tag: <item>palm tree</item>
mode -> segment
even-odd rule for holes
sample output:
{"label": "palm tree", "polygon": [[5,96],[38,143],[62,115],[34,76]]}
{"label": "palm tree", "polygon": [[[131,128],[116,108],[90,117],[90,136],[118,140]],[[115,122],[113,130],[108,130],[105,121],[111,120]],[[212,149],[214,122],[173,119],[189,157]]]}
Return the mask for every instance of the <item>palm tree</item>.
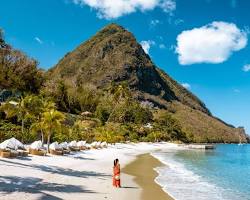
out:
{"label": "palm tree", "polygon": [[65,118],[64,114],[54,109],[51,109],[46,111],[42,114],[41,123],[43,124],[41,124],[44,130],[47,135],[47,151],[49,151],[50,140],[53,133],[57,132],[61,130],[62,123],[65,119]]}
{"label": "palm tree", "polygon": [[32,118],[32,116],[30,112],[29,105],[30,99],[31,101],[31,96],[26,96],[25,98],[21,98],[19,102],[11,101],[10,101],[6,103],[1,106],[1,111],[2,109],[5,113],[7,118],[17,117],[17,120],[20,121],[21,121],[22,131],[22,135],[24,135],[24,131],[25,121],[27,119]]}
{"label": "palm tree", "polygon": [[122,82],[121,84],[117,85],[113,83],[112,82],[111,86],[109,90],[110,93],[113,94],[114,100],[115,100],[115,104],[111,112],[107,121],[108,123],[112,117],[112,116],[120,102],[121,102],[122,99],[125,99],[127,101],[132,98],[130,97],[132,96],[128,86],[127,82]]}
{"label": "palm tree", "polygon": [[36,109],[34,109],[33,114],[35,116],[35,120],[33,124],[31,125],[30,130],[33,132],[40,132],[41,136],[41,140],[43,145],[44,143],[44,124],[42,120],[43,114],[43,113],[52,109],[56,109],[55,103],[51,101],[48,99],[42,97],[34,96],[33,102],[35,102],[35,105],[32,106]]}
{"label": "palm tree", "polygon": [[30,131],[35,133],[39,132],[41,133],[41,137],[42,145],[44,144],[44,126],[43,121],[42,121],[39,119],[33,123],[30,128]]}

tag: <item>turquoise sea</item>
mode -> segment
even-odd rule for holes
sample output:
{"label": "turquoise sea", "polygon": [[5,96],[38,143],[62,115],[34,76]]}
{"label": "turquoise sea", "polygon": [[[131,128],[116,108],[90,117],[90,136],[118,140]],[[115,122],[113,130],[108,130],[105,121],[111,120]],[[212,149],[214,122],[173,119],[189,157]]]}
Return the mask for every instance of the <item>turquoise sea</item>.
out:
{"label": "turquoise sea", "polygon": [[167,165],[156,169],[159,174],[156,180],[164,189],[167,192],[177,200],[206,200],[211,199],[215,200],[219,199],[232,200],[250,200],[250,145],[246,144],[242,145],[232,144],[221,144],[216,146],[216,150],[180,150],[176,149],[160,152],[153,153],[154,156]]}

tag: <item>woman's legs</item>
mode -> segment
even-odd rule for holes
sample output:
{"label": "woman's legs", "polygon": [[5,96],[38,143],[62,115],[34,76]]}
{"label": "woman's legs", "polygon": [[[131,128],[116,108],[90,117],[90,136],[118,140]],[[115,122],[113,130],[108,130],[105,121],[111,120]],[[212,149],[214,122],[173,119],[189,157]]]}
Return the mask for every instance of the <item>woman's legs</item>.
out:
{"label": "woman's legs", "polygon": [[116,181],[114,177],[113,178],[113,186],[116,187]]}
{"label": "woman's legs", "polygon": [[116,180],[115,186],[117,187],[121,187],[121,183],[120,180]]}

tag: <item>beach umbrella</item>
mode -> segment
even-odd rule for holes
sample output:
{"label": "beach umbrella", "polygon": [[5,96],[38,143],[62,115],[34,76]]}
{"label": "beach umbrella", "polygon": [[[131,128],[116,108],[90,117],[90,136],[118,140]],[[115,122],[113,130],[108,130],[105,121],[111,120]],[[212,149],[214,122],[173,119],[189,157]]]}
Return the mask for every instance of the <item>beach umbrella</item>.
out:
{"label": "beach umbrella", "polygon": [[42,142],[40,140],[38,141],[33,142],[30,146],[31,149],[38,150],[42,149]]}
{"label": "beach umbrella", "polygon": [[101,146],[101,142],[97,142],[96,144],[96,148],[100,148]]}
{"label": "beach umbrella", "polygon": [[73,147],[77,147],[77,142],[75,141],[71,141],[68,146]]}
{"label": "beach umbrella", "polygon": [[50,144],[49,148],[52,150],[56,150],[61,149],[59,144],[57,143],[59,142],[52,142],[54,143]]}
{"label": "beach umbrella", "polygon": [[61,142],[59,146],[64,149],[67,149],[68,147],[68,143],[66,142],[62,142],[62,144]]}
{"label": "beach umbrella", "polygon": [[85,146],[88,150],[89,149],[91,148],[91,144],[87,144],[89,143],[85,144]]}
{"label": "beach umbrella", "polygon": [[24,145],[18,140],[13,137],[13,138],[6,140],[0,144],[0,149],[7,149],[7,148],[11,149],[15,149],[15,150],[19,148],[20,148],[24,149]]}
{"label": "beach umbrella", "polygon": [[96,148],[97,142],[96,141],[91,143],[91,147]]}
{"label": "beach umbrella", "polygon": [[87,141],[79,141],[78,143],[77,141],[77,146],[80,147],[81,147],[85,146],[86,142]]}
{"label": "beach umbrella", "polygon": [[103,147],[101,148],[107,147],[107,142],[105,141],[106,142],[102,142],[100,146]]}

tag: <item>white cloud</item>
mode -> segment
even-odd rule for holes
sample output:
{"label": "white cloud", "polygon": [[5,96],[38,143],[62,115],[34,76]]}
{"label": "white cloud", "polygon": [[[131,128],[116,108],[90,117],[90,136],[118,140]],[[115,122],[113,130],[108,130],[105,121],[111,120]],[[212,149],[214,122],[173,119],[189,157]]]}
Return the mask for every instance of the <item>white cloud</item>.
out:
{"label": "white cloud", "polygon": [[43,44],[43,42],[39,37],[35,37],[34,40],[36,40],[39,44]]}
{"label": "white cloud", "polygon": [[243,66],[242,70],[246,72],[250,71],[250,64],[247,64]]}
{"label": "white cloud", "polygon": [[164,44],[160,44],[159,47],[161,49],[165,49],[166,47]]}
{"label": "white cloud", "polygon": [[181,84],[184,88],[188,89],[191,89],[191,85],[187,83],[183,83]]}
{"label": "white cloud", "polygon": [[165,12],[171,15],[173,14],[173,12],[176,8],[176,4],[175,0],[72,0],[73,2],[74,3],[82,6],[86,5],[92,8],[97,11],[97,15],[99,18],[112,19],[120,17],[124,15],[125,15],[139,11],[143,12],[152,10],[156,8],[160,8]]}
{"label": "white cloud", "polygon": [[164,11],[164,12],[169,13],[172,15],[174,13],[172,13],[176,8],[176,2],[172,0],[164,0],[159,4],[160,6]]}
{"label": "white cloud", "polygon": [[171,46],[170,44],[169,50],[171,51],[175,51],[176,50],[176,46],[172,44]]}
{"label": "white cloud", "polygon": [[179,25],[185,22],[184,21],[183,19],[177,19],[175,20],[174,21],[175,26],[176,25]]}
{"label": "white cloud", "polygon": [[238,51],[244,48],[247,44],[247,34],[244,30],[240,30],[236,25],[232,23],[220,22],[215,21],[210,24],[203,26],[199,28],[195,28],[191,30],[184,31],[178,35],[177,39],[177,43],[176,52],[178,55],[179,63],[183,65],[188,65],[196,63],[221,63],[227,60],[234,51]]}
{"label": "white cloud", "polygon": [[141,41],[140,43],[142,47],[145,52],[145,53],[149,54],[149,51],[152,45],[155,45],[155,42],[151,40],[147,40],[149,41]]}
{"label": "white cloud", "polygon": [[153,20],[150,21],[150,26],[153,27],[154,27],[160,23],[161,22],[157,19]]}

